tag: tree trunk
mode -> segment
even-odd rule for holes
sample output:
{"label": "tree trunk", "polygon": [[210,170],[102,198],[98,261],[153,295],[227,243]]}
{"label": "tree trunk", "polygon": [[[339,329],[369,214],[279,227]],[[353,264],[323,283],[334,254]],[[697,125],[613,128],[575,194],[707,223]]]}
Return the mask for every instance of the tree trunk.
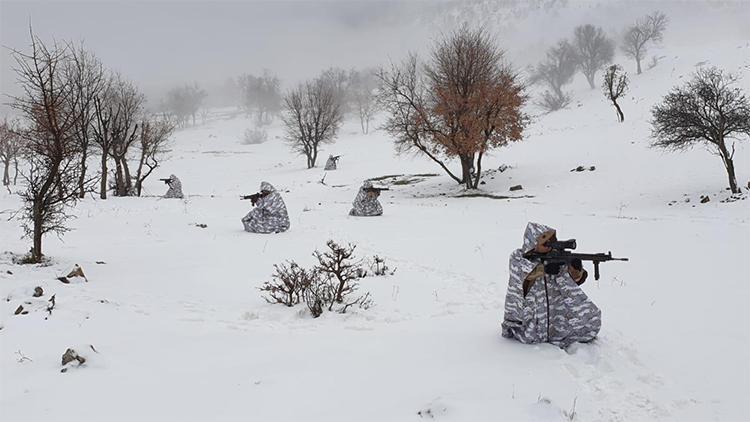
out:
{"label": "tree trunk", "polygon": [[473,179],[471,171],[473,167],[473,155],[459,155],[462,169],[462,181],[461,183],[465,184],[467,189],[473,189]]}
{"label": "tree trunk", "polygon": [[481,178],[482,165],[483,151],[480,151],[477,158],[477,163],[475,171],[475,176],[473,182],[473,188],[476,189],[478,188]]}
{"label": "tree trunk", "polygon": [[10,183],[10,177],[9,173],[10,161],[8,160],[9,161],[4,161],[3,184],[4,186],[8,186]]}
{"label": "tree trunk", "polygon": [[616,109],[618,116],[619,123],[620,122],[624,122],[624,115],[619,105],[616,101],[617,100],[613,99],[613,103]]}
{"label": "tree trunk", "polygon": [[100,199],[107,199],[107,180],[108,176],[107,159],[107,153],[103,151],[102,155],[101,168],[102,175],[101,173],[100,194]]}
{"label": "tree trunk", "polygon": [[33,262],[38,263],[42,261],[42,226],[43,222],[41,206],[41,198],[35,198],[33,206],[32,216],[33,222],[33,246],[31,252],[31,258]]}
{"label": "tree trunk", "polygon": [[729,185],[730,189],[733,194],[739,193],[741,192],[737,185],[737,183],[734,166],[732,158],[726,157],[721,157],[723,158],[728,177],[729,181]]}
{"label": "tree trunk", "polygon": [[115,172],[115,196],[123,196],[124,186],[122,171],[122,166],[121,162],[118,157],[115,157],[115,163],[116,167]]}
{"label": "tree trunk", "polygon": [[585,75],[589,84],[591,89],[595,89],[596,88],[595,83],[595,73],[590,73],[592,74],[587,74]]}
{"label": "tree trunk", "polygon": [[635,58],[636,58],[637,66],[637,73],[639,76],[642,72],[641,63],[641,58],[639,54],[637,54]]}
{"label": "tree trunk", "polygon": [[133,189],[132,181],[127,160],[124,156],[122,159],[122,164],[124,180],[124,195],[121,196],[131,196]]}
{"label": "tree trunk", "polygon": [[80,163],[81,171],[79,178],[78,185],[79,189],[79,193],[78,195],[82,200],[85,196],[85,182],[87,167],[86,163],[87,159],[87,152],[88,154],[87,148],[83,148],[81,158],[81,165]]}
{"label": "tree trunk", "polygon": [[14,172],[13,185],[16,185],[17,183],[17,179],[19,172],[19,167],[17,158],[14,158]]}

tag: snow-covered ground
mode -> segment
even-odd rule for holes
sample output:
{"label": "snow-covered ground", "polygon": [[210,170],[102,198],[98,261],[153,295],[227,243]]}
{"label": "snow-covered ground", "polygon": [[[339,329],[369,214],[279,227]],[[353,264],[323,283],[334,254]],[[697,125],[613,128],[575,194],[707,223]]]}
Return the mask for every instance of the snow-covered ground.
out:
{"label": "snow-covered ground", "polygon": [[[482,191],[507,195],[509,186],[523,184],[520,194],[534,197],[509,200],[453,197],[462,190],[442,174],[413,185],[395,186],[383,195],[384,217],[359,219],[346,215],[362,179],[391,174],[437,173],[439,169],[422,157],[395,156],[392,143],[382,131],[361,136],[353,119],[345,124],[335,145],[327,146],[324,153],[343,154],[339,170],[329,173],[322,185],[323,169],[304,170],[304,160],[290,154],[275,125],[265,145],[243,145],[240,140],[250,122],[244,119],[217,120],[177,133],[171,158],[157,176],[179,175],[187,197],[184,201],[159,199],[165,187],[153,177],[144,198],[84,199],[75,210],[74,230],[61,240],[48,236],[44,247],[54,264],[42,267],[13,265],[10,256],[29,249],[17,221],[0,221],[0,289],[0,420],[106,420],[403,421],[429,418],[458,421],[523,420],[635,421],[650,420],[741,420],[750,416],[750,306],[746,263],[750,253],[750,199],[725,204],[727,179],[719,159],[700,149],[677,155],[648,148],[649,109],[671,87],[686,80],[699,61],[747,75],[750,68],[750,43],[740,41],[696,47],[691,52],[671,53],[656,67],[632,78],[632,90],[622,105],[627,119],[620,124],[598,90],[589,91],[581,78],[574,83],[576,101],[566,110],[536,118],[525,141],[490,154],[484,165],[493,170],[504,164],[512,168],[488,173]],[[575,237],[582,252],[610,251],[631,261],[604,264],[600,281],[588,280],[584,289],[603,311],[603,328],[597,341],[565,351],[551,345],[527,346],[499,337],[509,253],[520,245],[527,220],[555,226],[562,238]],[[393,276],[362,279],[361,290],[373,292],[374,307],[313,319],[302,309],[267,304],[256,289],[271,276],[272,265],[288,259],[311,265],[313,249],[323,248],[327,239],[356,243],[360,257],[379,255],[397,270]],[[293,225],[289,232],[271,236],[244,233],[240,221],[250,205],[237,196],[256,192],[261,181],[269,181],[282,191]],[[71,346],[87,357],[87,365],[60,374],[60,356]],[[737,177],[743,187],[750,178],[750,149],[746,143],[736,154]],[[64,285],[54,278],[66,273],[79,263],[90,281]],[[3,218],[20,205],[17,197],[1,192],[0,205]],[[43,308],[52,293],[57,305],[49,318]],[[569,172],[578,165],[597,166],[594,172]],[[28,315],[13,315],[18,306],[27,302]],[[35,285],[44,288],[44,297],[31,298]],[[698,203],[702,194],[710,195],[710,203]],[[750,77],[740,83],[750,92]]]}

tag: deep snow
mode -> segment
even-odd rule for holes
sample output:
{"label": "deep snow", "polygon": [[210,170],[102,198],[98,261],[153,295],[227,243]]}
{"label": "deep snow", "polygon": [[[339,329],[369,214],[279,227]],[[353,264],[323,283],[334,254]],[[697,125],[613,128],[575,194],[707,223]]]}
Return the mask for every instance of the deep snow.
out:
{"label": "deep snow", "polygon": [[[413,185],[395,186],[382,197],[384,217],[358,219],[346,215],[362,179],[390,174],[436,173],[439,169],[424,158],[394,155],[391,141],[381,131],[362,136],[354,119],[346,122],[337,142],[322,153],[343,154],[339,167],[320,184],[323,169],[305,170],[304,160],[290,155],[275,124],[265,145],[242,145],[240,141],[249,119],[219,119],[177,133],[171,158],[147,185],[147,198],[84,199],[75,210],[74,230],[61,240],[48,236],[44,245],[54,264],[44,267],[12,265],[9,252],[0,258],[0,404],[2,420],[254,420],[399,421],[433,417],[439,420],[567,420],[575,403],[573,420],[740,420],[750,415],[750,339],[746,263],[750,250],[749,200],[726,203],[726,177],[719,160],[701,149],[674,155],[648,148],[648,110],[672,85],[683,82],[702,60],[742,74],[750,68],[750,42],[704,45],[679,54],[672,52],[655,68],[632,78],[632,90],[623,103],[626,121],[621,125],[598,90],[590,91],[579,77],[574,85],[576,101],[566,110],[536,118],[525,141],[493,153],[485,160],[486,169],[510,164],[509,171],[488,173],[482,191],[506,195],[510,186],[522,183],[521,199],[454,198],[462,190],[442,174]],[[561,237],[576,237],[582,252],[610,251],[631,261],[602,264],[602,280],[589,279],[583,287],[604,314],[599,340],[564,351],[550,345],[527,346],[499,337],[509,253],[521,244],[524,226],[529,219],[556,227]],[[311,265],[311,252],[329,239],[357,243],[360,257],[380,255],[397,271],[391,277],[362,279],[361,290],[373,292],[374,307],[312,319],[303,310],[264,303],[257,290],[276,264],[290,258]],[[281,190],[291,215],[291,231],[271,236],[244,233],[240,220],[250,205],[237,196],[255,192],[264,179]],[[0,251],[23,253],[27,248],[17,221],[0,220]],[[186,200],[158,199],[166,188],[156,179],[173,173],[182,179]],[[84,367],[60,373],[60,355],[73,346],[90,359]],[[738,179],[744,187],[750,177],[748,144],[737,152]],[[66,285],[54,279],[80,263],[90,280]],[[0,193],[1,215],[20,206],[16,196]],[[48,319],[42,307],[52,293],[58,304]],[[25,300],[35,302],[29,315],[12,315]],[[578,165],[597,166],[594,172],[569,172]],[[30,298],[36,285],[44,287],[44,298]],[[697,203],[701,193],[712,197],[708,204]],[[750,78],[740,82],[750,92]]]}

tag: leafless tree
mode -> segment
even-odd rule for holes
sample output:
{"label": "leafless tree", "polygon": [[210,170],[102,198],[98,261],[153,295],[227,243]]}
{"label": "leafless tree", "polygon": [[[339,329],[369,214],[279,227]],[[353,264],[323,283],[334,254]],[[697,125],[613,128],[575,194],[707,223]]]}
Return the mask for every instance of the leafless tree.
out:
{"label": "leafless tree", "polygon": [[350,86],[349,91],[350,99],[353,108],[356,112],[360,121],[362,133],[367,134],[369,131],[370,123],[377,110],[376,92],[378,87],[378,81],[376,77],[376,70],[353,71],[350,72]]}
{"label": "leafless tree", "polygon": [[592,90],[596,87],[595,82],[596,73],[606,65],[611,62],[614,55],[614,42],[608,38],[602,29],[589,24],[575,27],[573,44],[576,50],[579,67],[582,72],[585,76]]}
{"label": "leafless tree", "polygon": [[736,86],[737,77],[714,67],[698,70],[691,80],[683,86],[674,88],[665,97],[662,103],[652,108],[652,130],[653,146],[673,150],[686,150],[697,144],[706,145],[712,153],[720,157],[728,175],[729,185],[732,193],[741,193],[737,183],[733,159],[735,151],[735,140],[750,137],[750,103],[741,89]]}
{"label": "leafless tree", "polygon": [[248,74],[242,75],[239,79],[239,87],[242,92],[242,98],[243,106],[247,114],[255,112],[258,124],[266,124],[270,123],[274,116],[278,114],[281,109],[282,99],[280,88],[280,79],[269,71],[264,70],[262,75],[256,76]]}
{"label": "leafless tree", "polygon": [[342,121],[341,106],[334,87],[323,78],[318,78],[314,80],[306,82],[287,93],[284,99],[285,108],[283,118],[287,140],[294,151],[307,158],[307,168],[313,168],[316,163],[319,148],[321,144],[333,142]]}
{"label": "leafless tree", "polygon": [[321,73],[320,78],[333,89],[339,105],[342,116],[348,114],[351,110],[351,99],[352,78],[354,71],[347,71],[341,68],[336,67],[332,67],[325,70]]}
{"label": "leafless tree", "polygon": [[197,83],[192,84],[188,84],[170,89],[167,93],[164,103],[165,109],[174,116],[179,125],[183,127],[187,125],[192,117],[192,124],[196,125],[196,117],[207,94],[204,90],[199,87]]}
{"label": "leafless tree", "polygon": [[150,119],[144,119],[140,124],[140,131],[138,136],[139,158],[135,181],[135,194],[141,197],[143,183],[160,164],[161,161],[168,151],[170,137],[174,131],[175,127],[174,122],[153,117]]}
{"label": "leafless tree", "polygon": [[620,65],[612,65],[606,70],[602,87],[603,92],[606,98],[612,102],[616,110],[619,122],[624,122],[624,115],[620,106],[617,101],[627,90],[629,82],[627,75]]}
{"label": "leafless tree", "polygon": [[93,124],[96,116],[95,107],[95,101],[105,88],[107,80],[105,71],[99,59],[92,53],[86,50],[83,45],[75,46],[69,46],[70,55],[65,68],[66,76],[70,81],[73,87],[77,92],[74,98],[76,103],[70,105],[80,116],[75,120],[76,124],[74,135],[80,151],[80,171],[78,184],[79,198],[84,198],[87,189],[90,185],[87,179],[87,164],[92,144],[93,132]]}
{"label": "leafless tree", "polygon": [[14,166],[14,175],[11,182],[16,185],[19,169],[19,161],[23,148],[23,138],[21,134],[21,129],[18,121],[14,121],[8,122],[7,120],[0,123],[0,161],[3,165],[3,186],[11,185],[10,166],[12,162]]}
{"label": "leafless tree", "polygon": [[569,104],[571,99],[570,94],[564,91],[563,87],[571,82],[576,71],[579,60],[575,48],[566,40],[562,40],[548,50],[546,56],[545,60],[538,64],[535,69],[531,78],[532,82],[541,82],[545,84],[548,89],[543,93],[542,98],[538,103],[542,108],[548,111],[555,111],[565,107]]}
{"label": "leafless tree", "polygon": [[80,114],[77,110],[78,94],[71,80],[66,77],[65,69],[71,54],[67,46],[53,45],[49,48],[31,32],[30,53],[13,50],[11,54],[15,62],[14,69],[22,94],[12,98],[11,106],[21,114],[28,129],[21,132],[24,139],[25,156],[28,161],[21,173],[26,183],[25,188],[20,194],[24,204],[22,215],[26,235],[32,238],[33,244],[27,262],[41,262],[43,258],[42,239],[45,234],[52,232],[61,234],[67,231],[66,221],[70,217],[65,211],[78,199],[78,181],[79,171],[75,130]]}
{"label": "leafless tree", "polygon": [[669,21],[664,13],[657,11],[640,19],[634,24],[627,29],[623,38],[622,49],[627,56],[635,59],[637,66],[637,74],[642,74],[641,61],[645,56],[647,49],[647,44],[660,42],[663,38],[663,34]]}
{"label": "leafless tree", "polygon": [[[520,109],[526,100],[524,89],[517,76],[503,60],[503,53],[484,31],[462,28],[436,43],[430,59],[422,72],[417,57],[413,55],[400,65],[392,65],[390,70],[382,70],[377,74],[381,82],[379,101],[389,117],[382,128],[394,137],[398,152],[413,151],[423,153],[438,164],[451,178],[470,189],[479,187],[482,171],[482,158],[487,151],[521,139],[527,119]],[[460,177],[453,173],[442,158],[458,158],[461,164]]]}
{"label": "leafless tree", "polygon": [[145,97],[134,84],[118,77],[112,87],[112,94],[108,99],[113,102],[110,106],[115,112],[115,118],[111,120],[111,147],[108,153],[115,163],[115,196],[130,196],[135,193],[128,161],[131,147],[138,142],[139,124],[142,117]]}

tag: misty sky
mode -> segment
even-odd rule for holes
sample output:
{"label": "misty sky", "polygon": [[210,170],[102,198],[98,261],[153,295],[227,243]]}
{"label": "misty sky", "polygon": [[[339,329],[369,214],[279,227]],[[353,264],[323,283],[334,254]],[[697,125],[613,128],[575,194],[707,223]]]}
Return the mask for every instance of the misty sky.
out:
{"label": "misty sky", "polygon": [[[383,65],[390,59],[399,60],[407,51],[424,50],[441,31],[448,31],[452,22],[446,21],[456,9],[470,4],[479,5],[467,21],[490,27],[518,67],[537,62],[547,47],[561,37],[570,35],[575,25],[595,22],[616,38],[627,23],[656,9],[664,10],[671,19],[665,42],[690,42],[712,36],[750,37],[747,21],[750,11],[750,2],[725,2],[734,8],[721,7],[697,0],[670,1],[636,0],[556,0],[571,6],[561,11],[535,11],[535,16],[519,22],[511,15],[496,16],[486,13],[487,8],[497,9],[497,4],[484,0],[463,3],[455,1],[267,1],[153,1],[149,2],[99,1],[0,1],[0,45],[24,50],[28,45],[28,24],[32,22],[35,33],[46,42],[53,40],[82,41],[99,56],[105,65],[137,83],[150,97],[159,96],[171,86],[196,81],[206,87],[242,73],[260,73],[265,67],[278,74],[286,86],[309,77],[330,66],[363,67]],[[16,92],[8,49],[0,51],[0,91],[6,94]],[[520,8],[533,9],[528,1],[501,0],[500,3],[521,4]],[[682,35],[678,41],[669,33],[694,34],[695,40]]]}

